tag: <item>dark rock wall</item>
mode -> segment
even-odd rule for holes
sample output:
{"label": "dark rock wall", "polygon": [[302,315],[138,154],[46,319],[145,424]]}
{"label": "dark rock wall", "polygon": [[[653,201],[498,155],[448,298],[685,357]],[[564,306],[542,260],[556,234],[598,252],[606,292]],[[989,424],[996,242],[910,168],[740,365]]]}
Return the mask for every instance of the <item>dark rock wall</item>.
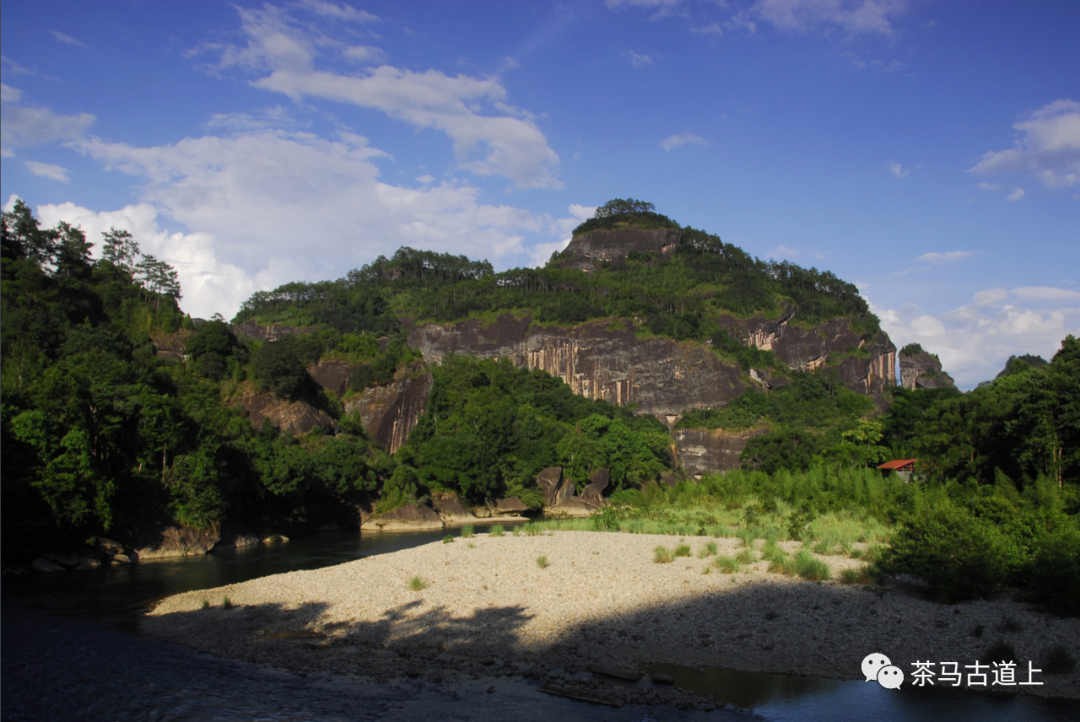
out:
{"label": "dark rock wall", "polygon": [[308,371],[314,380],[325,389],[333,391],[340,397],[344,395],[350,377],[355,367],[339,361],[322,361],[309,367]]}
{"label": "dark rock wall", "polygon": [[744,390],[737,367],[723,362],[706,347],[665,338],[636,339],[633,322],[604,320],[569,328],[554,326],[532,326],[530,315],[520,319],[506,313],[487,327],[474,320],[450,324],[432,324],[416,327],[409,333],[409,345],[420,350],[428,363],[439,364],[448,354],[465,354],[488,358],[508,358],[518,367],[539,368],[563,380],[576,394],[622,406],[635,406],[639,412],[652,414],[671,422],[687,408],[722,407]]}
{"label": "dark rock wall", "polygon": [[565,258],[559,265],[563,268],[572,268],[588,272],[606,262],[615,267],[623,264],[627,255],[633,252],[644,252],[656,254],[659,258],[666,257],[673,253],[681,239],[681,231],[666,229],[647,230],[628,228],[606,231],[598,231],[574,237],[565,250]]}
{"label": "dark rock wall", "polygon": [[295,435],[304,434],[316,427],[333,430],[336,426],[333,418],[304,401],[290,401],[277,398],[270,393],[257,393],[241,397],[237,402],[245,411],[254,428],[260,428],[264,419],[268,419],[281,431]]}
{"label": "dark rock wall", "polygon": [[[865,341],[852,329],[848,318],[835,319],[814,327],[793,326],[795,314],[789,313],[777,320],[766,319],[759,316],[748,319],[722,318],[733,335],[746,338],[751,346],[776,353],[785,365],[794,370],[809,372],[825,367],[831,355],[840,361],[835,365],[841,379],[849,389],[872,397],[880,408],[884,408],[884,389],[895,384],[896,348],[884,332],[879,332],[872,340]],[[854,355],[842,356],[845,352],[863,350],[868,357]]]}
{"label": "dark rock wall", "polygon": [[749,439],[767,432],[758,428],[739,432],[731,432],[720,429],[715,430],[701,429],[675,429],[673,433],[677,451],[680,469],[689,476],[698,476],[731,470],[741,467],[739,458]]}
{"label": "dark rock wall", "polygon": [[362,421],[369,434],[392,454],[405,443],[426,407],[428,397],[433,386],[432,374],[418,366],[413,366],[392,383],[384,386],[365,389],[363,393],[346,401],[345,406],[346,414],[359,410]]}

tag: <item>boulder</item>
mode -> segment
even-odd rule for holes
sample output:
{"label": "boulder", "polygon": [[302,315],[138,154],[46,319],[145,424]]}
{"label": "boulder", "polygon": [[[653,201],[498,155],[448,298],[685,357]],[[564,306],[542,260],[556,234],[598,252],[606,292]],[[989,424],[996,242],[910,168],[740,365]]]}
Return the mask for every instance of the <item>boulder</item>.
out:
{"label": "boulder", "polygon": [[88,541],[89,546],[94,548],[106,555],[111,556],[118,554],[123,553],[125,547],[120,543],[106,538],[96,537]]}
{"label": "boulder", "polygon": [[494,500],[494,510],[499,515],[518,515],[528,511],[528,507],[517,497],[509,497],[511,498],[498,499]]}
{"label": "boulder", "polygon": [[465,506],[456,494],[448,492],[433,492],[431,498],[435,510],[444,521],[464,521],[473,520],[476,518]]}
{"label": "boulder", "polygon": [[573,480],[565,477],[555,493],[553,506],[557,506],[565,502],[574,497],[576,490],[576,486]]}
{"label": "boulder", "polygon": [[681,477],[677,472],[671,471],[666,471],[661,473],[660,480],[662,484],[671,487],[675,486]]}
{"label": "boulder", "polygon": [[285,543],[290,541],[289,537],[284,535],[274,533],[276,534],[270,534],[262,539],[262,543]]}
{"label": "boulder", "polygon": [[220,540],[220,535],[216,529],[208,530],[198,530],[186,527],[178,527],[170,526],[160,531],[153,539],[149,540],[138,547],[132,556],[139,561],[168,558],[203,555],[210,551]]}
{"label": "boulder", "polygon": [[318,427],[332,434],[336,432],[336,423],[333,418],[305,401],[290,401],[286,399],[279,399],[270,393],[250,393],[239,398],[235,403],[243,408],[255,429],[261,428],[263,420],[267,419],[280,430],[295,436],[304,434]]}
{"label": "boulder", "polygon": [[536,479],[536,483],[543,493],[545,506],[554,506],[556,502],[556,497],[563,479],[562,471],[562,467],[549,467],[540,472]]}
{"label": "boulder", "polygon": [[121,553],[112,556],[111,561],[115,563],[126,564],[130,564],[132,560],[128,555]]}
{"label": "boulder", "polygon": [[435,511],[428,507],[414,503],[408,503],[392,511],[372,518],[363,524],[362,529],[382,531],[411,531],[429,529],[444,529],[444,522]]}
{"label": "boulder", "polygon": [[50,552],[42,555],[43,559],[60,565],[66,568],[73,568],[79,566],[79,556],[73,553],[68,553],[64,554],[60,553]]}
{"label": "boulder", "polygon": [[609,485],[610,477],[610,472],[606,467],[593,472],[590,476],[590,482],[582,492],[581,496],[581,500],[596,507],[606,506],[607,502],[603,495],[603,490]]}
{"label": "boulder", "polygon": [[44,557],[39,557],[32,562],[32,569],[37,572],[47,573],[62,572],[67,570],[67,567]]}

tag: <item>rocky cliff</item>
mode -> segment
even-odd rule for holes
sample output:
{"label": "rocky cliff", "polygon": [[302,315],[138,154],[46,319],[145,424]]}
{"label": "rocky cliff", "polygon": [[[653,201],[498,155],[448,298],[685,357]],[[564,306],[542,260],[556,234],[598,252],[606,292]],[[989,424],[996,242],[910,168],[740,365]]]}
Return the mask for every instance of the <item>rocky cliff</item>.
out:
{"label": "rocky cliff", "polygon": [[783,363],[793,370],[808,372],[815,371],[829,365],[836,369],[840,378],[849,389],[872,397],[879,408],[885,409],[884,391],[886,387],[895,385],[896,348],[884,332],[879,332],[869,339],[865,339],[853,329],[849,318],[835,319],[814,327],[799,326],[795,323],[796,313],[788,311],[775,321],[759,316],[743,319],[726,316],[720,319],[734,337],[744,337],[749,345],[776,353]]}
{"label": "rocky cliff", "polygon": [[263,420],[267,419],[281,431],[295,435],[303,434],[317,427],[328,430],[333,434],[336,430],[336,424],[333,418],[305,401],[292,401],[276,398],[272,393],[248,393],[233,402],[243,408],[253,426],[257,429],[261,427]]}
{"label": "rocky cliff", "polygon": [[346,413],[359,411],[363,424],[372,438],[382,445],[392,454],[405,443],[426,407],[428,397],[433,386],[433,376],[418,363],[400,372],[393,383],[383,386],[365,389],[361,395],[350,398],[345,404]]}
{"label": "rocky cliff", "polygon": [[574,237],[564,251],[560,267],[576,269],[589,272],[604,264],[617,267],[623,264],[630,253],[647,253],[659,258],[666,258],[676,250],[681,238],[681,231],[669,229],[658,229],[648,230],[627,228],[607,231],[596,231]]}
{"label": "rocky cliff", "polygon": [[920,349],[915,353],[901,354],[899,361],[901,372],[901,380],[903,387],[910,390],[921,389],[955,388],[955,382],[948,374],[943,371],[942,364],[937,356]]}
{"label": "rocky cliff", "polygon": [[538,368],[562,379],[576,394],[622,406],[630,406],[672,423],[683,411],[694,408],[722,407],[744,390],[737,365],[725,363],[705,346],[656,337],[637,338],[635,325],[629,320],[602,320],[571,327],[534,325],[529,313],[520,318],[505,313],[493,323],[486,325],[475,319],[451,324],[432,324],[416,327],[409,333],[409,345],[421,351],[427,363],[439,363],[448,354],[464,354],[488,358],[508,358],[518,367]]}

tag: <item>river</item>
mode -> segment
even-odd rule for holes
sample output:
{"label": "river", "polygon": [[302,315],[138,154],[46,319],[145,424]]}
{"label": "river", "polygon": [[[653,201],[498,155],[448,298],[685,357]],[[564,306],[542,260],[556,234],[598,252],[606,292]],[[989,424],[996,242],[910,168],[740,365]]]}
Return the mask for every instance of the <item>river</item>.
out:
{"label": "river", "polygon": [[[209,555],[92,570],[5,578],[2,588],[4,630],[3,719],[116,719],[239,720],[260,717],[270,720],[409,719],[454,709],[462,691],[415,690],[402,687],[341,687],[297,678],[268,680],[264,672],[125,633],[135,630],[138,611],[165,595],[235,583],[272,574],[320,568],[438,541],[446,531],[390,534],[326,533],[276,544],[217,552]],[[719,705],[732,704],[773,722],[872,720],[1011,721],[1053,722],[1080,719],[1080,702],[946,690],[887,690],[875,683],[715,670],[699,670],[667,666],[651,670],[672,674],[680,686],[714,698]],[[513,701],[515,713],[482,695],[460,705],[456,719],[481,719],[498,709],[506,719],[594,719],[640,721],[655,719],[648,710],[598,708],[541,695],[528,683],[500,682],[500,690]],[[664,710],[661,718],[693,720],[732,717],[721,710],[710,714]],[[162,667],[185,679],[185,684],[158,682]],[[99,716],[82,698],[89,694],[103,706]],[[355,708],[358,694],[368,700],[362,713]],[[52,695],[40,695],[30,687],[49,686]],[[101,663],[111,671],[105,680],[100,676]]]}

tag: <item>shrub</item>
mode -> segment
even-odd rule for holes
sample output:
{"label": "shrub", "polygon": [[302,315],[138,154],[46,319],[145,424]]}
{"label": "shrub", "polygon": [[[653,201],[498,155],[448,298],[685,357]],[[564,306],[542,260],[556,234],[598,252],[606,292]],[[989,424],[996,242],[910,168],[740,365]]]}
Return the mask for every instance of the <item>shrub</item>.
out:
{"label": "shrub", "polygon": [[408,587],[413,591],[421,591],[427,588],[427,582],[419,576],[413,576],[408,582]]}
{"label": "shrub", "polygon": [[211,604],[208,599],[203,598],[205,599],[202,600],[201,608],[205,610],[211,608]]}
{"label": "shrub", "polygon": [[654,563],[669,563],[673,561],[673,558],[670,551],[665,546],[659,546],[654,549]]}
{"label": "shrub", "polygon": [[726,555],[722,556],[718,556],[714,563],[717,569],[724,573],[735,573],[740,571],[742,566],[738,560],[731,556]]}
{"label": "shrub", "polygon": [[1007,579],[1009,567],[1009,540],[988,523],[978,519],[965,509],[946,500],[925,504],[906,519],[893,538],[892,545],[882,556],[881,567],[885,573],[909,573],[926,581],[928,595],[951,602],[989,595]]}
{"label": "shrub", "polygon": [[504,534],[504,528],[500,525],[493,525],[489,530],[489,536],[494,537],[502,537]]}
{"label": "shrub", "polygon": [[223,599],[222,607],[227,610],[232,608],[234,606],[233,604],[228,596],[224,596]]}
{"label": "shrub", "polygon": [[673,557],[691,557],[691,549],[689,545],[685,544],[680,544],[676,546],[673,552]]}
{"label": "shrub", "polygon": [[259,380],[262,388],[281,398],[296,399],[303,395],[311,380],[304,364],[289,344],[282,341],[272,341],[263,343],[252,359],[252,368]]}
{"label": "shrub", "polygon": [[473,525],[464,525],[461,529],[461,536],[464,538],[473,538],[474,534],[474,529]]}
{"label": "shrub", "polygon": [[442,543],[447,544],[454,542],[454,536],[452,535],[447,535],[443,538]]}
{"label": "shrub", "polygon": [[1047,674],[1067,674],[1073,672],[1076,668],[1077,664],[1076,660],[1063,645],[1058,644],[1051,647],[1046,653],[1042,661],[1041,666],[1042,670]]}
{"label": "shrub", "polygon": [[1080,616],[1080,532],[1074,524],[1062,524],[1040,542],[1031,563],[1025,600],[1045,605],[1050,612],[1065,616]]}
{"label": "shrub", "polygon": [[549,563],[547,557],[542,555],[537,558],[536,562],[538,566],[542,569],[546,569]]}

